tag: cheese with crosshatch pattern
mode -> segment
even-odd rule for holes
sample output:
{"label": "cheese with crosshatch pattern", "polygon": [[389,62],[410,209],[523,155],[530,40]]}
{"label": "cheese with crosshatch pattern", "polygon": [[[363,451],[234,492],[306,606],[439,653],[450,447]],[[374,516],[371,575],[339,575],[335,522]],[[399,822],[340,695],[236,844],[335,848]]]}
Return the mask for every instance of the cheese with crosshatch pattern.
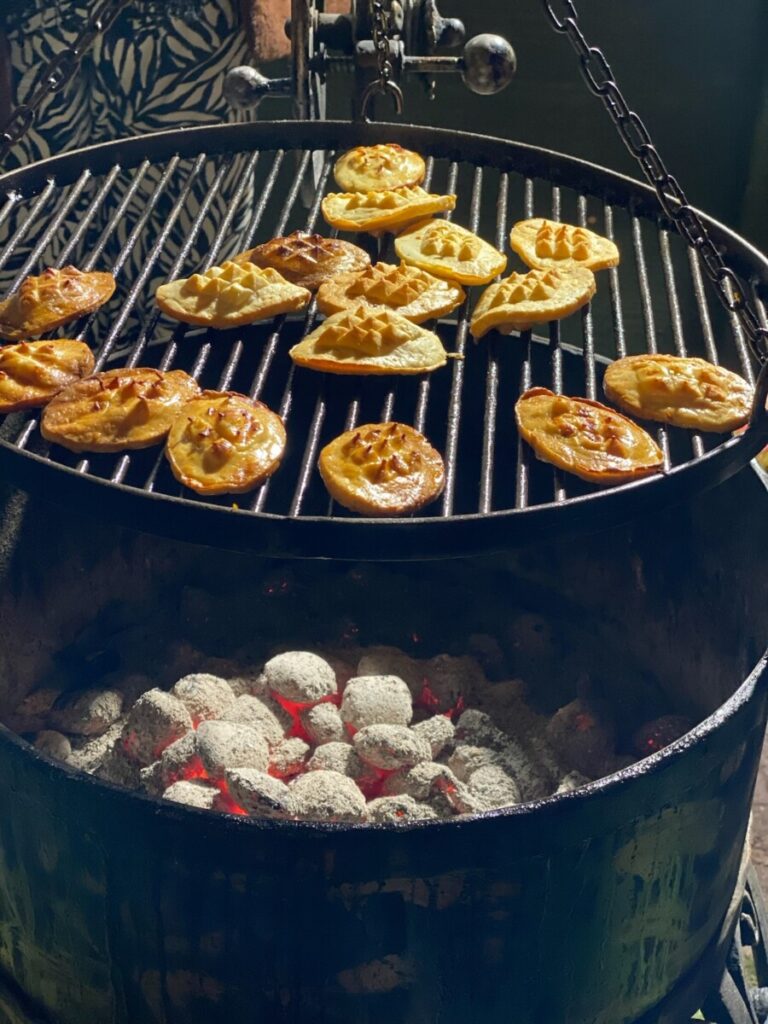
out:
{"label": "cheese with crosshatch pattern", "polygon": [[286,433],[281,418],[261,403],[234,392],[204,391],[199,397],[187,403],[172,424],[166,445],[166,455],[174,475],[182,484],[200,494],[242,493],[251,490],[274,472],[280,464],[286,445]]}
{"label": "cheese with crosshatch pattern", "polygon": [[437,278],[423,270],[403,264],[397,266],[381,262],[359,272],[340,275],[322,285],[318,293],[318,305],[323,313],[332,314],[354,306],[364,306],[373,310],[388,308],[416,323],[444,315],[452,311],[464,301],[465,293],[460,286]]}
{"label": "cheese with crosshatch pattern", "polygon": [[0,414],[43,405],[66,386],[92,372],[94,365],[94,357],[88,345],[78,340],[61,339],[27,341],[17,344],[0,347]]}
{"label": "cheese with crosshatch pattern", "polygon": [[290,350],[290,355],[296,364],[307,368],[340,374],[416,374],[431,371],[444,365],[448,358],[439,336],[388,310],[370,310],[363,306],[358,306],[332,316]]}
{"label": "cheese with crosshatch pattern", "polygon": [[432,220],[418,223],[406,229],[398,235],[395,241],[395,249],[401,260],[443,279],[462,284],[486,284],[505,269],[507,258],[492,246],[467,229],[446,220]]}
{"label": "cheese with crosshatch pattern", "polygon": [[324,217],[330,225],[343,230],[377,232],[394,230],[433,214],[455,209],[456,196],[452,194],[447,195],[431,194],[419,186],[406,186],[392,189],[328,194],[322,201],[321,206]]}
{"label": "cheese with crosshatch pattern", "polygon": [[116,283],[112,274],[105,272],[82,272],[71,265],[60,269],[48,268],[39,275],[27,277],[14,295],[0,303],[0,337],[20,341],[53,330],[74,319],[92,312],[104,304],[114,293]]}
{"label": "cheese with crosshatch pattern", "polygon": [[507,334],[514,330],[520,331],[528,329],[537,324],[566,317],[585,305],[595,293],[596,287],[594,275],[589,269],[578,267],[536,269],[523,274],[514,272],[504,280],[491,284],[482,294],[474,310],[470,327],[471,334],[478,339],[492,329]]}
{"label": "cheese with crosshatch pattern", "polygon": [[590,482],[601,484],[619,484],[658,472],[663,468],[663,453],[653,439],[640,426],[614,410],[594,400],[557,395],[545,388],[538,387],[527,390],[515,404],[515,415],[520,436],[531,445],[539,458]]}
{"label": "cheese with crosshatch pattern", "polygon": [[227,261],[221,265],[160,286],[156,292],[157,305],[168,315],[183,322],[220,329],[238,327],[258,320],[270,318],[279,314],[304,309],[311,299],[309,290],[288,282],[273,268],[263,269],[252,264]]}
{"label": "cheese with crosshatch pattern", "polygon": [[252,263],[262,268],[271,267],[277,271],[287,280],[297,285],[314,291],[325,281],[333,279],[339,274],[359,271],[370,265],[370,258],[365,251],[351,243],[340,239],[330,238],[298,230],[289,235],[272,239],[247,251],[232,257],[233,263]]}
{"label": "cheese with crosshatch pattern", "polygon": [[619,262],[619,250],[612,241],[583,227],[560,223],[542,218],[535,218],[516,222],[510,233],[510,246],[530,268],[562,267],[566,265],[585,267],[593,271],[617,266]]}
{"label": "cheese with crosshatch pattern", "polygon": [[420,185],[425,176],[426,168],[423,158],[418,154],[393,143],[368,146],[358,146],[344,153],[336,162],[334,169],[334,177],[339,187],[348,192],[387,189],[402,186]]}
{"label": "cheese with crosshatch pattern", "polygon": [[321,475],[331,496],[346,508],[370,516],[389,516],[404,515],[416,511],[436,498],[444,489],[445,475],[442,457],[421,433],[406,424],[388,422],[360,426],[344,433],[328,444],[321,452],[318,464]]}

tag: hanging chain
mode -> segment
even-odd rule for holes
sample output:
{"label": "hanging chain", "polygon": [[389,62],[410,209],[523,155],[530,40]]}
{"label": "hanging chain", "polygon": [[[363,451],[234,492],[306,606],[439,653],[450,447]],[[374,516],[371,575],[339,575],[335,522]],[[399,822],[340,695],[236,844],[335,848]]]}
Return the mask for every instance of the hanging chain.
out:
{"label": "hanging chain", "polygon": [[37,85],[28,100],[15,108],[0,135],[0,162],[4,161],[10,150],[33,126],[40,108],[50,95],[60,92],[73,78],[85,53],[89,50],[98,36],[109,28],[121,10],[131,0],[103,0],[97,3],[81,32],[71,46],[66,47],[53,57],[41,72]]}
{"label": "hanging chain", "polygon": [[616,81],[606,58],[599,48],[589,45],[578,23],[579,17],[572,0],[543,0],[543,6],[552,25],[557,32],[566,34],[580,59],[581,71],[591,91],[601,99],[626,146],[639,163],[649,183],[654,187],[663,211],[698,254],[708,277],[714,285],[720,300],[727,310],[735,314],[747,337],[754,354],[761,363],[768,363],[768,328],[764,327],[746,297],[747,289],[732,269],[727,266],[695,209],[691,207],[683,190],[677,180],[668,170],[651,140],[648,130],[638,115],[630,109]]}
{"label": "hanging chain", "polygon": [[370,16],[373,45],[376,53],[378,72],[378,78],[373,80],[365,89],[361,98],[361,112],[364,119],[370,100],[374,94],[388,94],[392,96],[397,114],[401,114],[403,109],[403,95],[399,86],[393,79],[393,67],[390,57],[390,47],[387,20],[385,13],[384,0],[370,0]]}

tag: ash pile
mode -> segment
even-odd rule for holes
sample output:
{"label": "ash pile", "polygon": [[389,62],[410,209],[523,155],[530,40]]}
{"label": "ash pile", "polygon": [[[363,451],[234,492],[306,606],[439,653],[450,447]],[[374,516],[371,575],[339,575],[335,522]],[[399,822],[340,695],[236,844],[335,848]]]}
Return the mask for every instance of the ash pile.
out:
{"label": "ash pile", "polygon": [[262,818],[395,825],[487,812],[573,790],[612,773],[670,743],[694,723],[673,713],[638,725],[626,750],[620,748],[617,725],[601,702],[578,697],[550,715],[536,711],[521,679],[490,681],[477,657],[442,654],[418,659],[395,647],[279,652],[260,667],[236,660],[205,658],[180,644],[172,661],[184,673],[166,690],[144,675],[117,676],[108,687],[64,691],[44,687],[29,694],[5,722],[47,756],[121,786],[200,809]]}

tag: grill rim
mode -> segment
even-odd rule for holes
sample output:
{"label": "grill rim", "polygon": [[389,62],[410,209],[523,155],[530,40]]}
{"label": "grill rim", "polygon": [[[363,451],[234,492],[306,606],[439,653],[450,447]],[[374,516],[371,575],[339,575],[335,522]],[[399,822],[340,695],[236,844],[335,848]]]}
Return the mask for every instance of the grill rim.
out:
{"label": "grill rim", "polygon": [[[525,507],[440,516],[382,519],[280,514],[232,508],[155,492],[85,474],[0,439],[0,465],[9,478],[26,489],[50,494],[52,479],[63,498],[109,511],[117,521],[132,525],[138,522],[158,534],[204,543],[212,536],[218,546],[290,557],[388,561],[458,557],[474,553],[499,551],[555,535],[568,537],[634,518],[637,514],[719,484],[743,466],[768,442],[768,415],[744,433],[665,472],[605,490]],[[416,148],[427,146],[433,155],[580,189],[583,195],[599,195],[605,205],[620,205],[634,215],[648,212],[659,226],[665,223],[653,188],[622,174],[565,154],[491,136],[421,126],[375,123],[271,121],[167,130],[87,147],[0,175],[0,190],[13,197],[18,186],[31,185],[31,191],[70,184],[87,170],[92,174],[133,168],[148,160],[186,159],[205,151],[207,156],[236,152],[334,150],[353,143],[382,141],[393,137]],[[712,218],[701,213],[716,242],[725,244],[734,266],[748,266],[753,287],[768,283],[768,259],[746,240]],[[587,186],[597,177],[606,185],[600,192]],[[768,385],[765,369],[757,385]]]}

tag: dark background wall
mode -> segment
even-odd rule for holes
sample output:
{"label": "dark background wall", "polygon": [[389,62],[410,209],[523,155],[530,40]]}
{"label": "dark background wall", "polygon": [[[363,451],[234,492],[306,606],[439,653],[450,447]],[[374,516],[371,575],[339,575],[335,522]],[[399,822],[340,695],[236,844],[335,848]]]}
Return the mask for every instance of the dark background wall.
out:
{"label": "dark background wall", "polygon": [[[768,68],[764,59],[768,28],[768,5],[758,0],[576,0],[587,39],[603,48],[629,103],[645,121],[662,156],[695,204],[740,231],[762,248],[768,248],[768,203],[765,186],[768,178]],[[639,171],[617,136],[599,100],[588,93],[569,42],[551,29],[539,0],[441,0],[442,14],[462,17],[470,35],[491,30],[507,36],[518,53],[518,74],[510,87],[495,98],[473,96],[454,76],[439,77],[437,99],[430,103],[416,85],[408,90],[406,116],[408,120],[502,135],[579,156],[638,177]],[[334,88],[330,112],[347,117],[348,106],[344,92],[350,81],[345,79]],[[263,104],[263,116],[279,116],[277,104]]]}

